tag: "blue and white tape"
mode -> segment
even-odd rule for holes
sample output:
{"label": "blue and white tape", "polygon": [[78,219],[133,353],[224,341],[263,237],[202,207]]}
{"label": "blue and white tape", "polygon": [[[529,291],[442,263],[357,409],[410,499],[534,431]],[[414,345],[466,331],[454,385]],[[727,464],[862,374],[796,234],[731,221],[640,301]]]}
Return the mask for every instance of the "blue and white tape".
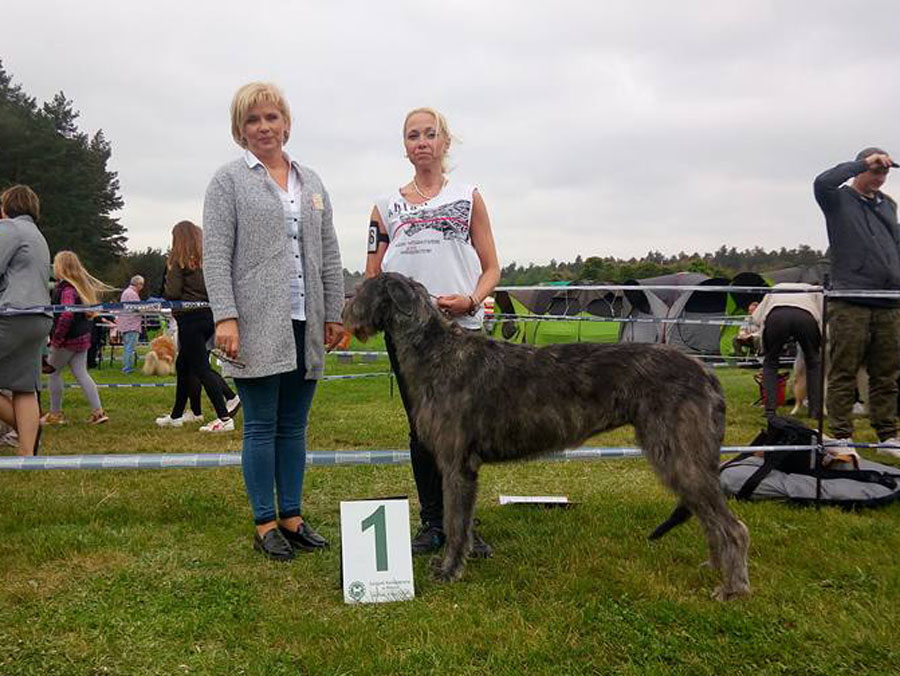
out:
{"label": "blue and white tape", "polygon": [[486,317],[501,321],[546,322],[589,322],[649,324],[670,324],[740,326],[745,324],[746,318],[728,318],[724,317],[708,318],[673,318],[651,317],[611,317],[575,315],[570,316],[562,315],[535,315],[496,313]]}
{"label": "blue and white tape", "polygon": [[[98,388],[118,389],[137,388],[148,388],[171,387],[177,386],[175,381],[167,381],[156,383],[95,383]],[[328,375],[323,376],[320,380],[325,381],[360,379],[390,376],[394,374],[390,371],[380,371],[379,372],[352,374]],[[79,383],[68,382],[64,383],[64,388],[80,388]],[[46,385],[43,389],[47,389]]]}
{"label": "blue and white tape", "polygon": [[[743,286],[661,285],[580,285],[576,286],[553,287],[543,286],[497,287],[496,291],[514,292],[519,291],[552,291],[557,294],[580,291],[657,291],[751,293],[767,294],[772,293],[821,293],[828,297],[841,298],[849,297],[890,298],[900,298],[900,291],[892,290],[827,290],[820,286],[811,286],[805,289]],[[133,302],[112,302],[89,305],[59,305],[31,306],[20,308],[8,306],[0,306],[0,316],[27,314],[56,314],[64,312],[88,312],[108,314],[131,313],[156,313],[173,310],[190,310],[210,307],[206,301],[149,300]]]}
{"label": "blue and white tape", "polygon": [[[236,466],[241,464],[241,453],[229,453],[137,454],[70,455],[25,457],[0,457],[0,470],[40,470],[61,469],[65,470],[140,469],[180,469]],[[307,451],[307,464],[322,466],[404,464],[409,463],[409,450],[385,450]],[[532,458],[536,460],[593,460],[634,458],[642,456],[641,448],[625,447],[584,447]],[[793,446],[726,446],[721,449],[722,455],[745,452],[808,451],[818,448],[814,445],[797,445]]]}
{"label": "blue and white tape", "polygon": [[145,301],[100,303],[91,305],[69,305],[61,304],[41,306],[31,306],[20,308],[9,306],[0,306],[0,316],[26,314],[60,314],[65,312],[80,313],[89,312],[99,314],[156,314],[164,311],[179,310],[190,310],[208,308],[209,303],[198,301],[166,301]]}

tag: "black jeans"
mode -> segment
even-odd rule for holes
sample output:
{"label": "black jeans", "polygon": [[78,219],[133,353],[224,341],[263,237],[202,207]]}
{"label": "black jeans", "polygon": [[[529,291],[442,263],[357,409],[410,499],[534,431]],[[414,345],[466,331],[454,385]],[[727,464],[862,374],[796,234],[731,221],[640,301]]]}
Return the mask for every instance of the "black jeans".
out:
{"label": "black jeans", "polygon": [[[200,381],[195,375],[191,374],[189,377],[188,388],[189,392],[188,397],[189,403],[192,413],[198,415],[202,415],[201,393],[202,385]],[[226,402],[234,398],[236,394],[230,387],[224,377],[215,369],[211,369],[213,376],[217,378],[224,398]]]}
{"label": "black jeans", "polygon": [[785,344],[794,339],[798,342],[806,363],[809,412],[810,418],[818,418],[822,403],[822,396],[820,384],[821,370],[820,350],[821,346],[821,331],[814,317],[808,312],[798,307],[780,306],[772,309],[765,318],[762,340],[765,356],[763,366],[763,385],[766,397],[766,415],[774,415],[777,409],[776,396],[778,365],[780,354]]}
{"label": "black jeans", "polygon": [[415,415],[405,382],[397,364],[396,349],[389,335],[384,333],[385,343],[391,366],[396,378],[398,388],[408,419],[410,432],[409,443],[412,467],[420,504],[420,518],[423,525],[443,528],[443,503],[442,476],[432,453],[418,438],[414,420]]}
{"label": "black jeans", "polygon": [[177,418],[182,416],[189,397],[192,391],[196,391],[196,380],[201,383],[214,407],[219,418],[223,419],[228,417],[224,396],[221,385],[223,379],[211,369],[206,346],[215,329],[211,311],[206,309],[182,313],[177,316],[179,350],[176,362],[177,377],[175,403],[170,417]]}

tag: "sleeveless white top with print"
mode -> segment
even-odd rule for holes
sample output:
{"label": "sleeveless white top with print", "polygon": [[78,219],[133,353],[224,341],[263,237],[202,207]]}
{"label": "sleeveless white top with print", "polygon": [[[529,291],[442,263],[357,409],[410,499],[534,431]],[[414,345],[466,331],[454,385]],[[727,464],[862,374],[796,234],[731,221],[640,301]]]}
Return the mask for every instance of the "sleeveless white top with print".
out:
{"label": "sleeveless white top with print", "polygon": [[[397,191],[375,202],[387,232],[389,243],[382,262],[382,271],[402,273],[421,283],[435,296],[455,294],[469,295],[473,293],[482,272],[481,264],[471,240],[470,232],[475,186],[448,184],[436,196],[421,204],[411,204]],[[476,329],[481,327],[483,319],[483,307],[479,307],[476,316],[464,315],[453,319],[464,328]]]}

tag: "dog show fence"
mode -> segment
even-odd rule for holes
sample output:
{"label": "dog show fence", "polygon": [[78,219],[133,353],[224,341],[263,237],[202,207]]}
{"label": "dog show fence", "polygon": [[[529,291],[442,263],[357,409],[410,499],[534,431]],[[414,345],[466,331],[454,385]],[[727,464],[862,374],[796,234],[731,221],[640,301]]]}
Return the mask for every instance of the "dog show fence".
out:
{"label": "dog show fence", "polygon": [[[644,291],[713,292],[737,294],[800,293],[819,293],[828,298],[871,298],[894,299],[900,298],[900,292],[885,290],[835,290],[813,285],[801,290],[762,286],[646,285],[571,285],[555,287],[539,286],[497,287],[496,291],[546,291],[552,288],[557,293],[562,294],[581,291]],[[147,301],[98,303],[93,305],[46,305],[22,307],[0,306],[0,316],[8,316],[26,314],[58,314],[64,312],[88,312],[100,314],[119,314],[123,313],[156,314],[164,311],[200,309],[209,307],[208,302],[188,301],[147,300]],[[549,319],[547,315],[540,316]]]}
{"label": "dog show fence", "polygon": [[[97,388],[119,389],[136,388],[150,388],[173,387],[177,384],[174,380],[158,383],[96,383]],[[347,380],[382,377],[393,377],[392,371],[381,371],[379,372],[352,374],[326,375],[319,380],[326,381]],[[78,383],[67,382],[62,385],[66,388],[81,388]]]}
{"label": "dog show fence", "polygon": [[[0,316],[8,316],[24,314],[57,314],[65,312],[88,312],[100,314],[119,314],[123,313],[154,314],[164,311],[201,309],[210,307],[208,303],[199,301],[149,300],[129,302],[109,302],[90,305],[66,305],[62,304],[21,307],[0,306]],[[706,292],[752,293],[758,294],[773,293],[795,293],[802,292],[795,289],[782,289],[764,286],[710,286],[616,285],[573,285],[562,287],[552,287],[558,292],[566,293],[570,291],[666,291],[689,292],[693,291]],[[860,297],[897,298],[899,293],[888,291],[832,291],[820,286],[811,286],[802,293],[822,293],[827,296],[840,297]],[[521,287],[497,287],[496,291],[523,291],[548,290],[547,286],[525,286]]]}
{"label": "dog show fence", "polygon": [[[98,454],[24,457],[0,457],[0,471],[21,470],[175,469],[226,467],[241,465],[241,453],[201,453],[149,454]],[[590,285],[557,287],[556,292],[581,291],[688,291],[742,293],[821,293],[825,297],[823,321],[827,321],[827,298],[861,298],[899,299],[900,291],[884,291],[829,290],[821,286],[811,286],[801,290],[769,287],[741,286]],[[89,306],[75,305],[53,305],[22,308],[0,307],[0,316],[73,312],[91,312],[108,314],[129,313],[159,313],[164,311],[206,308],[206,302],[164,301],[142,301],[94,304]],[[343,451],[307,451],[307,463],[317,466],[405,464],[409,462],[409,450],[347,450]],[[493,314],[494,319],[514,318],[518,321],[605,321],[639,323],[677,323],[739,325],[744,321],[722,317],[711,319],[591,317],[532,315],[507,315]],[[642,457],[642,449],[631,447],[584,447],[533,458],[541,460],[598,460]],[[816,451],[818,455],[831,446],[862,448],[886,448],[886,444],[850,443],[829,440],[810,445],[784,446],[722,446],[721,454]],[[391,372],[368,373],[325,376],[323,380],[345,380],[391,376]],[[171,387],[173,382],[158,383],[98,384],[98,387],[118,388]],[[338,351],[331,354],[342,356],[360,355],[369,360],[385,356],[385,352]],[[547,290],[545,286],[530,287],[498,287],[497,291]]]}
{"label": "dog show fence", "polygon": [[[69,455],[25,457],[0,457],[0,470],[28,470],[166,469],[211,468],[241,465],[241,453],[126,454]],[[408,463],[410,458],[409,450],[307,451],[307,464],[321,466],[358,465],[391,465]],[[629,447],[583,447],[533,458],[537,460],[598,460],[642,457],[642,449]],[[791,451],[809,451],[819,448],[813,444],[792,446],[726,446],[721,449],[722,454],[742,453],[749,450],[754,452]]]}

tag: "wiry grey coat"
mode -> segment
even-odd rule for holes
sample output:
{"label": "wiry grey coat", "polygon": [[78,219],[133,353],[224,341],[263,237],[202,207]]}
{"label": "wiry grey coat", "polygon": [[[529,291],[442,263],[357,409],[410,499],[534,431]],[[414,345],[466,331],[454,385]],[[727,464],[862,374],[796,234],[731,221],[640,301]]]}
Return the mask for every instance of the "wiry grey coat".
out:
{"label": "wiry grey coat", "polygon": [[482,463],[512,460],[575,447],[593,434],[631,423],[646,457],[664,484],[677,494],[683,512],[696,515],[706,532],[712,565],[720,569],[724,579],[718,595],[724,599],[748,593],[747,563],[748,535],[745,527],[728,509],[718,481],[718,463],[725,422],[725,406],[720,385],[714,375],[697,360],[666,346],[633,344],[568,344],[537,348],[490,340],[454,327],[434,308],[425,287],[397,273],[385,273],[363,283],[344,313],[345,325],[361,340],[383,329],[396,345],[398,367],[409,391],[417,433],[434,455],[443,477],[444,523],[448,548],[437,572],[440,579],[453,580],[461,574],[471,542],[478,469]]}
{"label": "wiry grey coat", "polygon": [[[207,189],[203,217],[204,275],[215,322],[235,318],[238,322],[241,359],[247,367],[242,370],[225,363],[223,370],[227,376],[246,378],[260,377],[294,370],[297,366],[291,319],[290,280],[294,270],[281,199],[262,165],[251,168],[242,157],[225,165],[216,172]],[[320,379],[324,370],[324,322],[339,322],[344,295],[342,265],[333,223],[330,199],[319,177],[309,168],[294,163],[299,172],[302,188],[300,224],[305,291],[306,330],[305,335],[306,379]]]}

